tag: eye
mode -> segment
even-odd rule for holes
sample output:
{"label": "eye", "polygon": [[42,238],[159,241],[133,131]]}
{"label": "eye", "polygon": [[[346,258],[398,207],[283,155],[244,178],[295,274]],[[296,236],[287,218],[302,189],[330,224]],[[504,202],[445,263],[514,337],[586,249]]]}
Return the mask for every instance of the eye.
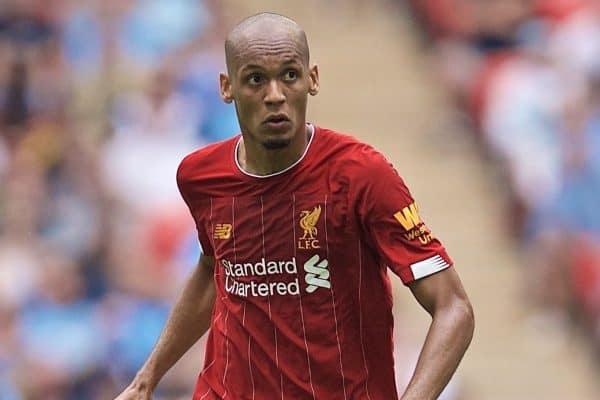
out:
{"label": "eye", "polygon": [[293,70],[288,70],[284,73],[283,78],[283,80],[286,81],[293,81],[297,79],[298,78],[298,74],[297,71]]}
{"label": "eye", "polygon": [[249,75],[247,78],[248,83],[252,85],[261,85],[259,84],[263,83],[263,77],[259,74],[256,73]]}

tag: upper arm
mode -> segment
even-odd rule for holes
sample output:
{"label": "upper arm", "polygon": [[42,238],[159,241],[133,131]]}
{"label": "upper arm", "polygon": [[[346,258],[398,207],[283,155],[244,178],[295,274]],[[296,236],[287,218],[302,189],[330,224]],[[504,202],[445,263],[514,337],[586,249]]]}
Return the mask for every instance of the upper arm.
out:
{"label": "upper arm", "polygon": [[421,279],[411,282],[408,285],[413,294],[416,299],[427,312],[433,316],[438,312],[447,308],[457,306],[466,307],[468,312],[472,313],[471,306],[469,300],[458,275],[454,268],[447,268],[447,269]]}
{"label": "upper arm", "polygon": [[193,273],[192,279],[197,288],[203,293],[203,298],[211,302],[213,301],[216,294],[216,291],[214,283],[214,277],[215,259],[213,256],[209,256],[202,254],[199,260],[196,268]]}
{"label": "upper arm", "polygon": [[198,267],[207,271],[211,273],[211,276],[214,271],[215,261],[216,263],[215,257],[213,256],[202,254],[200,257],[198,264]]}
{"label": "upper arm", "polygon": [[191,161],[191,155],[185,158],[180,164],[177,171],[176,180],[181,195],[188,208],[196,226],[198,240],[202,249],[202,253],[212,256],[214,253],[213,246],[210,240],[210,236],[211,232],[206,232],[204,221],[206,217],[203,210],[207,205],[205,200],[197,200],[206,197],[199,193],[198,185],[191,177],[193,169],[190,165]]}
{"label": "upper arm", "polygon": [[441,242],[434,236],[422,219],[417,205],[404,181],[389,162],[380,153],[369,147],[365,152],[364,159],[369,161],[363,167],[355,180],[360,192],[358,196],[358,213],[367,236],[369,243],[386,264],[401,278],[405,285],[452,266],[452,262]]}
{"label": "upper arm", "polygon": [[214,279],[215,257],[203,254],[200,257],[195,273],[196,274],[196,278],[200,280],[203,284],[208,285],[213,283]]}

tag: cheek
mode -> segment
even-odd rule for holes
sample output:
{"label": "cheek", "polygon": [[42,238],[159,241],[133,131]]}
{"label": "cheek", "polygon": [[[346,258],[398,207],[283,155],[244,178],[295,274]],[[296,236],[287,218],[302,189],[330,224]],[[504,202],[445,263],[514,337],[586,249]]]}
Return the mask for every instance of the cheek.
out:
{"label": "cheek", "polygon": [[306,108],[307,102],[307,94],[303,92],[298,92],[300,93],[296,93],[289,97],[289,103],[292,105],[293,109],[301,112],[302,111]]}
{"label": "cheek", "polygon": [[247,119],[252,117],[260,108],[261,102],[258,96],[245,96],[242,94],[236,101],[238,112]]}
{"label": "cheek", "polygon": [[305,80],[301,80],[296,83],[290,90],[288,98],[290,103],[297,104],[304,104],[307,102],[308,92],[310,87],[309,82]]}

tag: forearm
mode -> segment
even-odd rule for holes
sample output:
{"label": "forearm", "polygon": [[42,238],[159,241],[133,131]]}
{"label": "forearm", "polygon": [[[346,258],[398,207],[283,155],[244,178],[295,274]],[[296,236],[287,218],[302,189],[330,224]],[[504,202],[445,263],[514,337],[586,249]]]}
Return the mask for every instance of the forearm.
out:
{"label": "forearm", "polygon": [[436,399],[450,380],[471,341],[474,327],[474,320],[472,310],[468,303],[460,303],[445,310],[439,310],[434,315],[413,376],[401,400],[413,400]]}
{"label": "forearm", "polygon": [[209,328],[215,295],[215,291],[212,276],[212,267],[199,265],[193,273],[176,303],[150,356],[134,380],[133,385],[144,387],[152,391],[166,373],[194,344]]}

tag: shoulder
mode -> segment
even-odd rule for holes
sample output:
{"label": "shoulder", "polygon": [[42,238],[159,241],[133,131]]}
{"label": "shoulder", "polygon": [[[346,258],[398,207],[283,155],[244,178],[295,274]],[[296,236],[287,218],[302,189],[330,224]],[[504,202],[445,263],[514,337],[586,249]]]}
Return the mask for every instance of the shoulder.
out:
{"label": "shoulder", "polygon": [[316,127],[316,135],[318,135],[318,140],[321,146],[322,147],[331,148],[337,150],[348,150],[352,148],[360,147],[368,145],[350,134],[326,128],[322,127]]}
{"label": "shoulder", "polygon": [[324,155],[326,160],[335,162],[347,174],[353,177],[353,180],[364,178],[369,179],[379,176],[378,174],[391,172],[397,175],[397,173],[393,166],[382,153],[373,146],[358,139],[348,134],[324,128],[319,128],[318,133],[320,136],[319,144],[320,143],[319,149]]}
{"label": "shoulder", "polygon": [[179,184],[185,183],[191,180],[196,180],[205,176],[210,172],[213,173],[219,170],[228,168],[231,161],[230,158],[233,157],[233,152],[239,136],[238,136],[219,142],[208,145],[189,154],[181,161],[177,170],[177,180]]}

